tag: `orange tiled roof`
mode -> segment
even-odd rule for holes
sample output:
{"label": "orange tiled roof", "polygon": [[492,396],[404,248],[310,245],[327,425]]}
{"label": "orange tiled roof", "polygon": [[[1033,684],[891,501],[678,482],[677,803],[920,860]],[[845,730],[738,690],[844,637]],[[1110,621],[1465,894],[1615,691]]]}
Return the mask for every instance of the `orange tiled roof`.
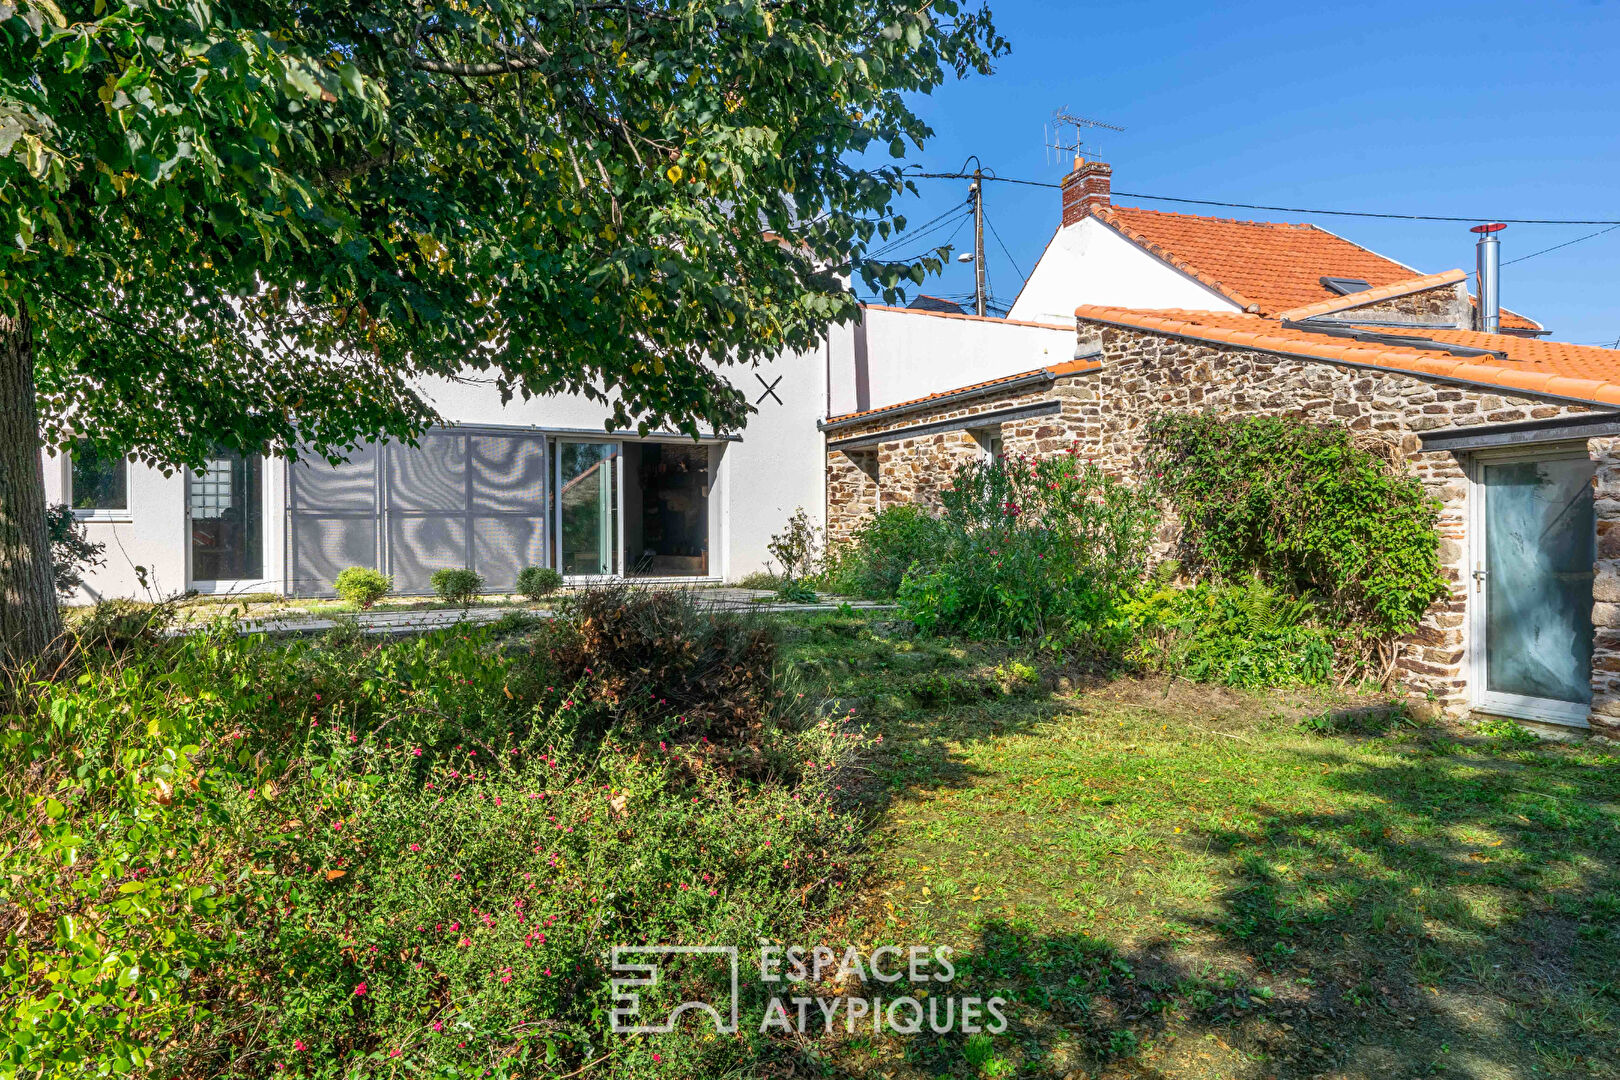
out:
{"label": "orange tiled roof", "polygon": [[985,390],[1044,374],[1054,377],[1080,373],[1101,368],[1101,361],[1092,357],[1071,360],[981,382],[966,385],[881,407],[830,417],[821,425],[842,424],[852,420],[903,410],[907,410],[934,400]]}
{"label": "orange tiled roof", "polygon": [[[1119,206],[1095,209],[1094,216],[1245,310],[1271,315],[1342,297],[1319,282],[1322,276],[1365,280],[1374,288],[1409,282],[1418,272],[1314,225],[1237,220]],[[1539,331],[1540,325],[1506,310],[1501,312],[1504,327]]]}
{"label": "orange tiled roof", "polygon": [[1075,313],[1080,320],[1176,335],[1182,337],[1293,356],[1355,364],[1609,405],[1620,405],[1620,350],[1469,331],[1370,327],[1378,332],[1496,351],[1506,356],[1459,356],[1434,349],[1394,346],[1283,327],[1278,321],[1250,314],[1173,310],[1145,310],[1082,305]]}
{"label": "orange tiled roof", "polygon": [[1350,310],[1465,280],[1468,275],[1459,268],[1439,274],[1426,275],[1391,284],[1316,302],[1306,306],[1276,313],[1278,319],[1302,320],[1317,316]]}

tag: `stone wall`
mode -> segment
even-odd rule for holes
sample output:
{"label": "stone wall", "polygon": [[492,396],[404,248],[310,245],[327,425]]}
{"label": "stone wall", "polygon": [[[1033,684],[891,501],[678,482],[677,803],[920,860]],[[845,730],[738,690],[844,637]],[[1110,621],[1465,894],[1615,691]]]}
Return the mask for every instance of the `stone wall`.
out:
{"label": "stone wall", "polygon": [[1594,487],[1594,507],[1596,523],[1596,557],[1594,566],[1593,603],[1594,638],[1592,662],[1592,710],[1589,722],[1594,730],[1613,738],[1620,738],[1620,438],[1604,437],[1587,440],[1588,454],[1595,464]]}
{"label": "stone wall", "polygon": [[[1010,408],[1059,401],[1060,413],[989,423],[999,431],[1004,453],[1032,455],[1059,452],[1078,440],[1094,439],[1098,433],[1094,419],[1081,418],[1082,409],[1095,403],[1094,373],[1054,379],[1032,387],[1028,384],[948,402],[933,410],[874,416],[870,420],[829,432],[829,442],[894,431],[895,439],[846,451],[833,447],[828,452],[827,534],[830,545],[846,540],[863,519],[881,508],[907,502],[937,505],[941,485],[947,483],[957,465],[984,453],[975,433],[986,426],[973,424],[974,417]],[[908,436],[905,429],[946,420],[960,420],[962,428]],[[862,470],[860,456],[875,455],[875,466]]]}
{"label": "stone wall", "polygon": [[1420,451],[1419,433],[1443,428],[1542,419],[1591,411],[1584,407],[1442,383],[1417,376],[1169,338],[1148,332],[1113,328],[1103,330],[1104,366],[1099,376],[1094,420],[1101,433],[1094,450],[1105,469],[1133,472],[1142,451],[1147,423],[1157,411],[1212,411],[1230,415],[1283,415],[1339,424],[1387,442],[1440,502],[1441,564],[1452,589],[1450,598],[1430,609],[1418,631],[1403,644],[1399,665],[1404,681],[1419,693],[1432,694],[1449,713],[1462,712],[1467,702],[1466,669],[1468,479],[1464,463],[1451,453]]}
{"label": "stone wall", "polygon": [[1468,329],[1472,327],[1473,310],[1464,281],[1416,292],[1360,307],[1338,311],[1319,317],[1318,322],[1353,322],[1359,318],[1375,322],[1398,322],[1415,321],[1458,329]]}
{"label": "stone wall", "polygon": [[[1420,450],[1420,433],[1444,428],[1553,418],[1590,411],[1588,407],[1430,380],[1420,376],[1179,339],[1149,332],[1081,323],[1081,342],[1097,341],[1103,349],[1102,369],[1054,378],[1050,383],[950,402],[935,411],[913,411],[828,433],[832,440],[896,430],[895,441],[882,443],[864,473],[845,452],[829,452],[829,539],[843,539],[860,519],[877,508],[905,501],[934,502],[956,463],[981,451],[970,432],[972,415],[1056,399],[1060,413],[1006,423],[1001,433],[1008,454],[1050,454],[1074,447],[1109,470],[1128,476],[1137,470],[1149,419],[1160,411],[1214,411],[1229,415],[1285,415],[1344,425],[1364,438],[1384,441],[1440,502],[1441,560],[1452,594],[1428,612],[1419,630],[1402,644],[1399,667],[1403,679],[1418,695],[1431,695],[1451,714],[1466,709],[1468,479],[1464,462],[1451,453]],[[1591,440],[1598,471],[1597,647],[1594,657],[1594,727],[1606,722],[1620,728],[1620,440]],[[912,437],[897,430],[945,419],[963,419],[963,429]],[[1451,295],[1450,286],[1428,292]]]}

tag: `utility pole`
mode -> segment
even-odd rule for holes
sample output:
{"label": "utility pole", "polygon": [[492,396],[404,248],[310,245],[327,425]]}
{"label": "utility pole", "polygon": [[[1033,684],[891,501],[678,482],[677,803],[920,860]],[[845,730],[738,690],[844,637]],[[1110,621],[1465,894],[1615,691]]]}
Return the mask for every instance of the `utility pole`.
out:
{"label": "utility pole", "polygon": [[971,191],[974,211],[975,314],[983,318],[986,314],[986,287],[984,239],[983,176],[982,167],[975,161]]}

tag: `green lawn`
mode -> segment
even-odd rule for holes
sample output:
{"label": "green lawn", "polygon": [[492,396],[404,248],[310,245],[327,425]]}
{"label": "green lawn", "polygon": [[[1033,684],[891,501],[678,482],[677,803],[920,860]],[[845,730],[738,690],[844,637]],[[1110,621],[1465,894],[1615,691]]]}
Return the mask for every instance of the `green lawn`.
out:
{"label": "green lawn", "polygon": [[[1380,700],[1298,692],[1249,695],[1213,687],[1015,667],[1008,651],[887,635],[883,623],[825,617],[798,621],[789,651],[804,676],[883,737],[869,775],[850,789],[871,811],[871,841],[881,867],[840,932],[851,941],[950,944],[960,953],[960,984],[1018,1002],[987,1075],[1193,1077],[1620,1076],[1620,757],[1593,748],[1480,737],[1462,728],[1398,725],[1381,735],[1345,733],[1382,727],[1355,714]],[[871,1077],[973,1076],[959,1042],[858,1036],[829,1049],[828,1069]]]}

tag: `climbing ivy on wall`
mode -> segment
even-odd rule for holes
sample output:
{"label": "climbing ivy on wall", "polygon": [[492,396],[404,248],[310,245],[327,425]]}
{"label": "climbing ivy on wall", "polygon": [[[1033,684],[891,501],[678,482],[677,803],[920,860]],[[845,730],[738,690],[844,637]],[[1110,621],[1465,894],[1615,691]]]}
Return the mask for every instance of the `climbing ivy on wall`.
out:
{"label": "climbing ivy on wall", "polygon": [[1236,581],[1257,576],[1275,588],[1316,599],[1350,644],[1366,658],[1387,652],[1388,641],[1414,630],[1428,607],[1449,592],[1439,564],[1438,503],[1386,446],[1360,445],[1346,428],[1281,417],[1226,418],[1204,415],[1160,415],[1150,423],[1146,457],[1168,502],[1182,520],[1181,555],[1188,571],[1220,581]]}

